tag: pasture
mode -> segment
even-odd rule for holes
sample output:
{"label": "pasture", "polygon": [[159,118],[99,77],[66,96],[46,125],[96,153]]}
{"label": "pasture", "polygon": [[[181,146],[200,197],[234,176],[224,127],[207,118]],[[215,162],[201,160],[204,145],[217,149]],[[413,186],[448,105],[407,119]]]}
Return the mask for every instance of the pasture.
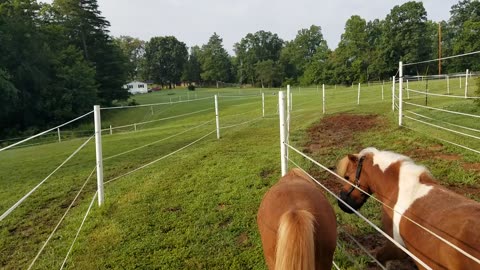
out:
{"label": "pasture", "polygon": [[[105,204],[101,208],[94,204],[66,263],[69,269],[266,269],[255,218],[262,196],[280,177],[279,121],[277,113],[278,89],[265,89],[265,117],[262,117],[261,89],[200,89],[193,92],[182,89],[162,91],[133,97],[138,104],[165,103],[200,99],[196,101],[102,111],[102,128],[128,126],[103,133]],[[405,118],[405,127],[399,128],[397,111],[392,112],[391,82],[385,82],[383,101],[380,84],[362,86],[360,102],[357,106],[357,87],[328,86],[326,90],[326,114],[322,115],[322,89],[292,87],[293,99],[290,129],[290,143],[322,164],[333,166],[343,155],[371,146],[403,153],[430,169],[439,182],[475,200],[479,200],[480,155],[437,139],[447,140],[480,150],[480,142],[471,137],[477,135],[474,130],[461,130],[471,136],[460,136]],[[93,140],[0,223],[0,268],[9,269],[27,268],[96,165]],[[69,129],[73,139],[56,142],[55,134],[43,141],[47,143],[0,152],[0,212],[4,212],[50,173],[88,138],[78,135],[88,130],[93,135],[92,115],[78,126]],[[369,248],[382,241],[367,224],[357,217],[339,211],[335,200],[328,196],[334,206],[340,229],[340,238],[334,260],[341,269],[376,269],[369,259],[348,237],[345,232],[353,236]],[[96,180],[94,174],[61,225],[31,269],[51,269],[60,267],[96,190]],[[412,92],[407,102],[480,115],[480,107],[470,100],[428,96]],[[480,121],[457,115],[443,115],[439,112],[409,105],[407,115],[418,114],[441,121],[480,129]],[[374,115],[377,120],[371,127],[355,129],[334,120],[335,128],[329,129],[321,123],[338,114],[356,116]],[[295,153],[290,151],[290,158],[333,188],[341,186],[330,175]],[[371,199],[360,211],[379,225],[380,206]],[[221,138],[216,137],[213,94],[219,94]],[[445,94],[445,81],[429,81],[428,92]],[[343,139],[340,145],[319,142],[336,136]],[[425,89],[425,82],[410,82],[410,88]],[[451,94],[463,95],[463,89],[452,87]],[[135,127],[131,124],[156,120]],[[471,96],[475,84],[471,78]],[[132,171],[150,163],[146,168]],[[309,147],[318,142],[319,147]],[[450,79],[452,86],[457,80]]]}

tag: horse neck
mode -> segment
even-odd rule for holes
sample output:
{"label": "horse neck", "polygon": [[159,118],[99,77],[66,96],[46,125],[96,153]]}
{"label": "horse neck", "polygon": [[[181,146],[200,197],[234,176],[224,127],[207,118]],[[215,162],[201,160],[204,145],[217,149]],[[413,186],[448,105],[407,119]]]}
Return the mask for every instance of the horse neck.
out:
{"label": "horse neck", "polygon": [[378,199],[384,203],[393,207],[393,203],[394,204],[398,195],[399,187],[399,182],[400,164],[395,163],[389,166],[387,170],[383,171],[377,165],[368,166],[366,169],[368,181],[368,185],[370,189],[371,193],[375,194]]}

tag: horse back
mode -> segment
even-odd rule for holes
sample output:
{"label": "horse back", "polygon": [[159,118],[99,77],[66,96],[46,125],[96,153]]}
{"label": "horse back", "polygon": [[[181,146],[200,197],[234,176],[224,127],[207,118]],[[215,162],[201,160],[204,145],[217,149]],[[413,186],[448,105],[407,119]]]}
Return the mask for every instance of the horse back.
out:
{"label": "horse back", "polygon": [[[405,213],[406,216],[416,221],[426,228],[458,247],[477,258],[480,258],[480,203],[471,200],[459,195],[440,186],[436,186],[428,195],[417,200],[411,206]],[[409,249],[430,265],[435,266],[435,268],[458,269],[480,269],[480,265],[418,226],[414,224],[405,218],[401,218],[400,229],[403,240]]]}
{"label": "horse back", "polygon": [[331,265],[334,251],[336,246],[336,239],[337,235],[336,226],[336,218],[332,207],[321,191],[307,177],[304,173],[298,170],[293,170],[283,177],[273,186],[269,190],[265,195],[261,203],[257,216],[257,221],[261,236],[263,245],[265,258],[270,269],[273,269],[275,258],[275,249],[278,226],[280,220],[283,214],[290,211],[301,210],[305,210],[309,212],[314,216],[315,222],[315,256],[319,260],[318,265]]}

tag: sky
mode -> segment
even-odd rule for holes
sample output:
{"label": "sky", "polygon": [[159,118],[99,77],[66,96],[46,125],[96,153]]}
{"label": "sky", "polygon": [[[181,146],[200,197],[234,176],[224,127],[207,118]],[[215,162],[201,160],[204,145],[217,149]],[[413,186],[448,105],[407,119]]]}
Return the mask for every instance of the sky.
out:
{"label": "sky", "polygon": [[[358,15],[367,20],[383,19],[395,5],[400,5],[408,1],[396,0],[98,0],[99,8],[103,16],[111,23],[110,32],[113,36],[127,35],[147,41],[152,37],[172,35],[190,47],[196,45],[200,46],[207,43],[210,36],[215,32],[223,39],[224,48],[233,55],[233,45],[248,34],[263,30],[278,34],[284,40],[293,40],[300,29],[309,27],[313,24],[321,26],[323,35],[330,49],[336,48],[344,29],[345,22],[353,15]],[[449,19],[451,6],[455,4],[460,0],[423,0],[424,6],[429,20],[438,21]],[[41,0],[50,4],[53,0]]]}

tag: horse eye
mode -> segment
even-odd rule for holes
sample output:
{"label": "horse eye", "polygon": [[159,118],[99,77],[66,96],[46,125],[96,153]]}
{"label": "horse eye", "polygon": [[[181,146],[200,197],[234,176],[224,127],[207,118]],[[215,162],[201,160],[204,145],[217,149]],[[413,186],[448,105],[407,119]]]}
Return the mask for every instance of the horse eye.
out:
{"label": "horse eye", "polygon": [[343,177],[347,180],[349,180],[349,176],[347,176]]}

